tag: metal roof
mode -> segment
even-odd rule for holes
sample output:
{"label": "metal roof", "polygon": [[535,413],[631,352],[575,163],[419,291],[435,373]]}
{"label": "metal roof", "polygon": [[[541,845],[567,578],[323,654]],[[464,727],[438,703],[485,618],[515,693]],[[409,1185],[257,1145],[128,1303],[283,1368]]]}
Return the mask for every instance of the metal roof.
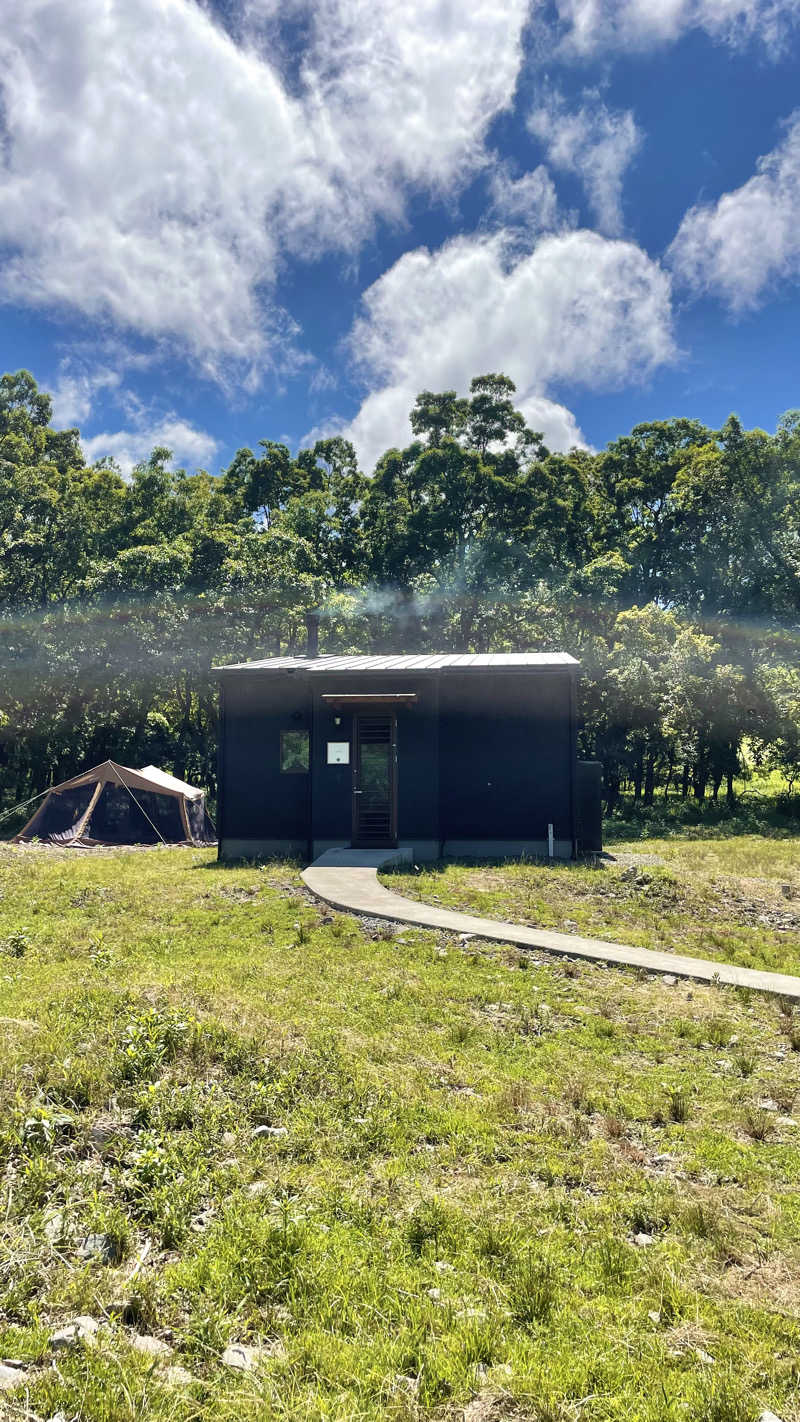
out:
{"label": "metal roof", "polygon": [[561,652],[525,652],[520,653],[468,654],[380,655],[355,655],[307,657],[274,657],[213,668],[218,672],[245,671],[302,671],[316,674],[339,672],[403,672],[424,673],[428,672],[528,668],[546,668],[578,666],[578,661],[569,654]]}

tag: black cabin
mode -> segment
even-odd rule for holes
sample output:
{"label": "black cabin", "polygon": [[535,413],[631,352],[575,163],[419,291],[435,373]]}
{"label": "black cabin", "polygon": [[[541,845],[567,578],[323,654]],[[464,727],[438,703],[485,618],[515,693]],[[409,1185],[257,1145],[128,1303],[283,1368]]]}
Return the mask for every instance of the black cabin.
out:
{"label": "black cabin", "polygon": [[226,859],[282,854],[315,857],[331,847],[412,847],[416,861],[449,856],[499,857],[524,854],[565,857],[600,848],[600,766],[577,761],[576,660],[563,652],[486,655],[448,655],[279,657],[220,668],[219,856]]}

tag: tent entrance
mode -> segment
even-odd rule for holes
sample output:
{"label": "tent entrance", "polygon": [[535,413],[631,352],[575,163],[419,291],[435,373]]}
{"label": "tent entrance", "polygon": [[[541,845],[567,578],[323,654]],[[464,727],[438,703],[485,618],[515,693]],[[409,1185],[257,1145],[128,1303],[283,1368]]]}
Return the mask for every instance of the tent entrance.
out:
{"label": "tent entrance", "polygon": [[51,792],[32,818],[25,830],[26,837],[37,837],[59,843],[68,843],[80,833],[81,826],[97,788],[96,784],[90,783],[85,785]]}
{"label": "tent entrance", "polygon": [[88,838],[110,844],[180,842],[186,838],[177,798],[140,790],[132,792],[125,786],[107,782],[100,795],[84,831]]}

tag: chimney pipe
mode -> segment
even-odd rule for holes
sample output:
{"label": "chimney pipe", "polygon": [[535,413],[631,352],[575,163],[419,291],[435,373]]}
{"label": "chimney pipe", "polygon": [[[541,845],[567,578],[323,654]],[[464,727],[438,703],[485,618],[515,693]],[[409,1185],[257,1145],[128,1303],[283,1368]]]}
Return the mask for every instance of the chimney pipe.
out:
{"label": "chimney pipe", "polygon": [[318,612],[314,611],[305,614],[305,622],[307,635],[306,656],[309,658],[316,658],[318,654],[319,626],[319,616]]}

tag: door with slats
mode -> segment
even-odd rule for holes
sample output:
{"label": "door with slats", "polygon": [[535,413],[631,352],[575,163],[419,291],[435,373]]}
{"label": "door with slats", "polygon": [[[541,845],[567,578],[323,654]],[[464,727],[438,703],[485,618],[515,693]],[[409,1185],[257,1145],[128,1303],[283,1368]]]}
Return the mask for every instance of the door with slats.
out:
{"label": "door with slats", "polygon": [[395,847],[397,842],[396,748],[395,717],[392,713],[377,714],[357,713],[354,719],[353,799],[352,843],[358,847]]}

